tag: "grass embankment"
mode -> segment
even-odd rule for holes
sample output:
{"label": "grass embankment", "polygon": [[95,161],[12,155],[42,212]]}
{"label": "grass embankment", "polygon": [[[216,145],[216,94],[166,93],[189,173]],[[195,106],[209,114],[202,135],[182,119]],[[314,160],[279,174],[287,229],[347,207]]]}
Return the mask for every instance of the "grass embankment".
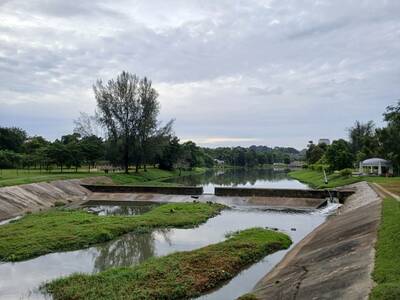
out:
{"label": "grass embankment", "polygon": [[385,198],[383,202],[382,214],[382,218],[378,234],[378,239],[376,247],[376,251],[375,268],[373,274],[373,279],[377,284],[373,289],[369,299],[390,300],[400,299],[400,215],[400,203],[392,198]]}
{"label": "grass embankment", "polygon": [[44,288],[53,295],[54,299],[96,299],[186,299],[195,297],[218,286],[222,283],[238,274],[245,267],[261,259],[266,255],[281,249],[287,249],[291,243],[290,238],[285,234],[260,228],[253,228],[232,234],[226,241],[188,252],[178,252],[162,257],[150,259],[142,264],[134,267],[112,269],[93,275],[77,274],[48,283]]}
{"label": "grass embankment", "polygon": [[351,184],[360,181],[360,178],[348,176],[344,177],[339,174],[331,174],[327,175],[328,179],[328,184],[325,184],[324,180],[324,176],[322,172],[313,170],[303,169],[305,170],[300,170],[289,172],[289,176],[311,186],[311,187],[320,189],[323,188],[331,188]]}
{"label": "grass embankment", "polygon": [[[76,179],[99,176],[106,176],[112,179],[115,184],[123,184],[128,185],[137,184],[142,185],[146,184],[151,185],[172,185],[161,180],[180,176],[178,170],[170,171],[163,170],[156,168],[148,167],[146,173],[142,168],[137,174],[133,169],[128,175],[120,172],[105,174],[104,172],[95,170],[90,172],[86,169],[78,169],[78,172],[75,172],[75,169],[65,169],[62,173],[58,171],[47,172],[36,169],[29,170],[18,170],[14,169],[10,170],[1,170],[0,175],[0,187],[41,182],[48,182],[58,180]],[[205,172],[205,168],[196,168],[191,171],[182,171],[181,176],[201,174]]]}
{"label": "grass embankment", "polygon": [[218,214],[225,207],[218,204],[192,203],[169,203],[155,208],[149,212],[139,216],[99,216],[80,210],[73,210],[53,209],[49,211],[27,215],[20,219],[6,225],[0,226],[0,261],[18,261],[57,251],[73,250],[87,247],[96,243],[108,241],[128,232],[139,232],[148,231],[154,228],[181,227],[188,227],[195,226]]}

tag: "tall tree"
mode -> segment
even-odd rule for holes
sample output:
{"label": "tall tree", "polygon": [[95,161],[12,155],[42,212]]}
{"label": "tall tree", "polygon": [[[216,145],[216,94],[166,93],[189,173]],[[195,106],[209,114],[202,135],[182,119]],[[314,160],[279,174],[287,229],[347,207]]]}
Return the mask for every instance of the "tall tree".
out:
{"label": "tall tree", "polygon": [[366,123],[362,123],[358,121],[356,121],[353,127],[349,128],[349,136],[351,148],[353,153],[358,161],[363,160],[369,157],[376,155],[378,150],[378,142],[377,137],[375,133],[375,125],[373,121],[370,121]]}
{"label": "tall tree", "polygon": [[141,161],[144,163],[144,167],[146,172],[146,164],[149,158],[151,150],[152,143],[157,132],[157,119],[159,112],[159,103],[157,99],[158,95],[157,91],[152,87],[152,81],[146,78],[140,79],[139,90],[139,104],[140,110],[138,124],[138,143],[139,155],[136,156],[136,172],[138,171],[139,165]]}
{"label": "tall tree", "polygon": [[121,140],[123,151],[123,163],[126,174],[129,170],[130,154],[131,148],[137,141],[140,112],[140,103],[138,95],[139,91],[139,78],[135,75],[124,71],[115,79],[109,80],[105,86],[100,79],[93,87],[99,111],[99,122],[107,129],[109,138],[116,142]]}
{"label": "tall tree", "polygon": [[330,171],[340,170],[353,167],[353,161],[354,157],[351,151],[350,145],[346,140],[340,139],[333,142],[327,149],[325,156],[327,161],[329,165]]}
{"label": "tall tree", "polygon": [[385,157],[386,158],[392,161],[396,173],[400,175],[400,100],[396,105],[388,106],[384,115],[384,119],[387,123],[387,127],[378,130],[378,135],[382,148],[382,152]]}

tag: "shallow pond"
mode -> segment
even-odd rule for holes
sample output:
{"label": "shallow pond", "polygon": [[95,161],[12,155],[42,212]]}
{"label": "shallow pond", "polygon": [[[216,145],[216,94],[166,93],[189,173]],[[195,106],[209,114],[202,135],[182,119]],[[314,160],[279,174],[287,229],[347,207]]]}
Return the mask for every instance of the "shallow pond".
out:
{"label": "shallow pond", "polygon": [[307,189],[309,188],[309,186],[289,177],[286,170],[277,170],[272,168],[256,169],[232,168],[234,169],[221,169],[208,171],[201,175],[185,176],[166,180],[166,182],[170,182],[192,186],[202,186],[205,193],[214,193],[214,187],[248,187],[271,188]]}
{"label": "shallow pond", "polygon": [[[256,226],[276,228],[290,235],[295,244],[325,220],[326,216],[322,211],[302,213],[271,211],[263,211],[248,207],[238,208],[226,210],[195,229],[184,229],[158,230],[148,234],[127,234],[116,240],[83,250],[50,254],[26,261],[15,263],[0,263],[0,299],[44,299],[49,298],[37,291],[40,284],[48,280],[76,272],[92,273],[101,271],[111,267],[135,265],[153,256],[161,256],[177,251],[185,251],[194,249],[224,240],[226,233]],[[265,258],[260,262],[243,271],[236,277],[224,286],[200,298],[204,299],[233,299],[251,290],[254,285],[284,256],[287,250],[278,252]]]}

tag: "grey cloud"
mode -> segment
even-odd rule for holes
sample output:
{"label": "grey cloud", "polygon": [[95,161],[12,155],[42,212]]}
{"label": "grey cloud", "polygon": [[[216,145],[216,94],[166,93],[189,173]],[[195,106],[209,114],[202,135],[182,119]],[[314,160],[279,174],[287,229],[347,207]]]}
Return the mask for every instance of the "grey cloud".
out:
{"label": "grey cloud", "polygon": [[[28,103],[59,103],[65,110],[70,103],[76,103],[65,116],[78,116],[79,110],[94,110],[94,100],[90,88],[97,78],[110,79],[123,69],[151,77],[156,85],[165,86],[161,95],[163,119],[177,118],[176,132],[185,136],[214,137],[266,138],[271,137],[288,145],[300,146],[299,140],[320,135],[339,136],[356,119],[380,119],[383,108],[397,98],[400,63],[400,2],[395,0],[381,1],[333,1],[289,0],[261,1],[170,1],[139,1],[135,2],[91,1],[3,1],[0,16],[5,21],[0,24],[0,103],[15,103],[16,108]],[[22,117],[29,119],[39,118],[57,112],[56,105],[36,112],[37,116],[22,115],[18,109],[8,110],[8,117],[3,113],[1,119],[11,125]],[[292,134],[291,128],[301,128],[303,133]],[[317,113],[318,118],[310,118]],[[6,110],[0,107],[0,113]]]}

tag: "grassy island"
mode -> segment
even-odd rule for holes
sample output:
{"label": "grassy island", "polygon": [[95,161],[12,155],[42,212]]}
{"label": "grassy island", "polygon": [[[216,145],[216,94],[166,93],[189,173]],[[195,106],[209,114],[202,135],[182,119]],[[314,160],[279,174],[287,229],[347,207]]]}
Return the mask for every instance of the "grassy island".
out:
{"label": "grassy island", "polygon": [[97,243],[108,241],[128,232],[140,232],[147,231],[157,228],[164,228],[173,227],[178,228],[195,226],[218,214],[224,207],[224,205],[199,203],[169,203],[157,207],[145,214],[136,216],[99,216],[80,210],[54,209],[44,212],[29,214],[18,220],[6,225],[0,226],[0,261],[18,261],[35,257],[45,254],[60,251],[81,249]]}
{"label": "grassy island", "polygon": [[286,234],[259,228],[252,228],[232,234],[226,241],[204,247],[196,250],[185,252],[178,252],[162,257],[153,258],[137,266],[111,269],[94,275],[77,274],[50,282],[44,286],[45,290],[51,294],[55,300],[72,299],[93,299],[97,300],[106,299],[186,299],[198,296],[216,287],[235,276],[245,267],[278,250],[288,248],[292,242]]}

